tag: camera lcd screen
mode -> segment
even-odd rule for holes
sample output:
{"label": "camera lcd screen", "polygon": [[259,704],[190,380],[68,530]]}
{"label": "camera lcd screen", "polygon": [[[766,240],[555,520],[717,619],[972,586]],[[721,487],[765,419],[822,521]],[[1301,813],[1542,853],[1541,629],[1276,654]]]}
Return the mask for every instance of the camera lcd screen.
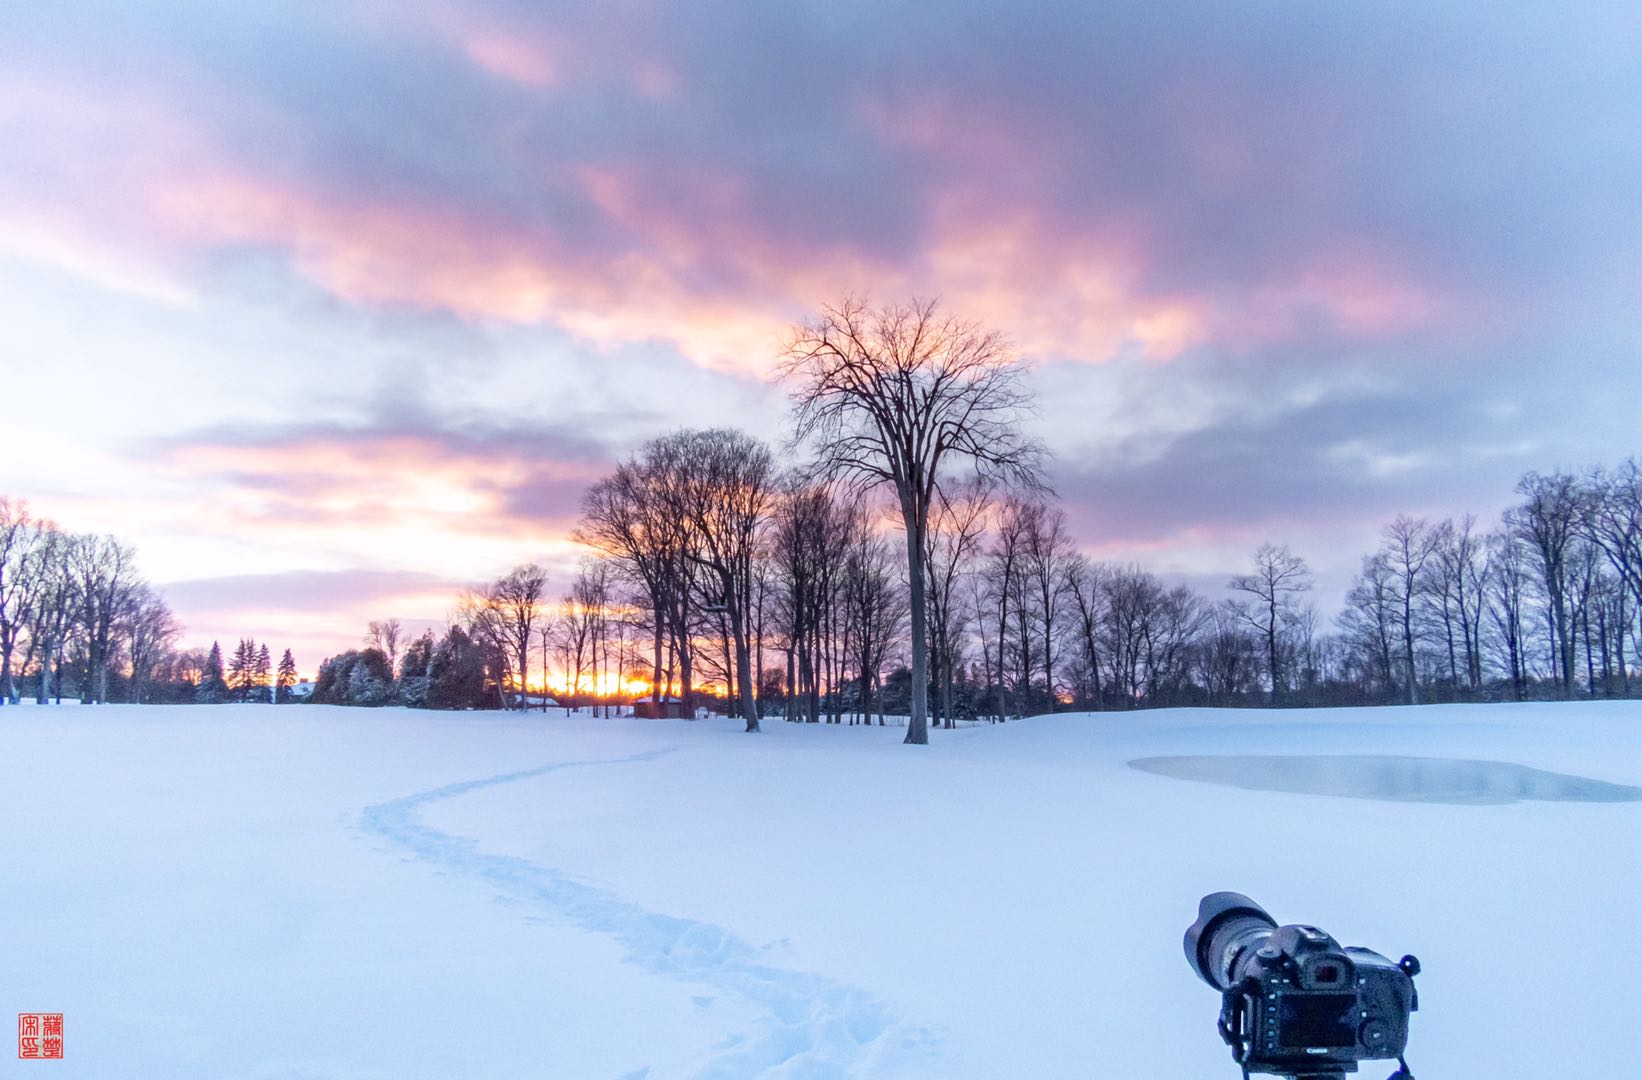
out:
{"label": "camera lcd screen", "polygon": [[1279,1043],[1286,1048],[1326,1047],[1331,1048],[1350,1047],[1356,1044],[1355,1016],[1357,1004],[1356,994],[1284,994],[1279,998]]}

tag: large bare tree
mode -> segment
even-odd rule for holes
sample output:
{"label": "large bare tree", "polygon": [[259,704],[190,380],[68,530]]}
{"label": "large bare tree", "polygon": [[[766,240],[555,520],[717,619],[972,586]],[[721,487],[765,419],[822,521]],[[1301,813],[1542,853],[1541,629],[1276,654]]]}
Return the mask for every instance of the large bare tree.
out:
{"label": "large bare tree", "polygon": [[1297,596],[1311,588],[1311,574],[1304,559],[1293,554],[1286,545],[1281,546],[1265,543],[1254,554],[1254,573],[1234,577],[1229,583],[1229,589],[1249,595],[1251,599],[1237,602],[1235,610],[1260,636],[1265,647],[1272,702],[1277,703],[1284,695],[1286,677],[1282,664],[1282,639],[1287,628],[1293,625],[1298,614]]}
{"label": "large bare tree", "polygon": [[529,656],[535,628],[542,614],[546,585],[546,572],[537,564],[522,564],[480,591],[467,593],[462,600],[463,613],[474,638],[497,650],[510,672],[501,672],[498,682],[498,699],[503,697],[508,674],[512,675],[518,689],[517,707],[523,710],[528,708],[528,678]]}
{"label": "large bare tree", "polygon": [[912,685],[907,744],[927,744],[929,665],[925,561],[927,533],[940,479],[960,465],[1001,477],[1020,489],[1041,490],[1042,447],[1023,433],[1020,423],[1034,402],[1022,383],[1023,365],[998,332],[941,311],[933,300],[873,308],[862,298],[847,297],[795,329],[788,344],[782,376],[794,383],[795,443],[810,445],[818,474],[845,479],[862,488],[884,484],[893,489],[904,525],[910,589]]}
{"label": "large bare tree", "polygon": [[[678,516],[667,464],[654,442],[590,488],[584,497],[582,518],[572,537],[612,560],[616,571],[643,590],[654,618],[648,622],[653,635],[652,700],[659,707],[671,684],[676,659],[684,715],[693,715],[694,652],[692,630],[695,613],[695,594],[700,571],[695,552],[696,530]],[[670,656],[664,668],[664,646]]]}
{"label": "large bare tree", "polygon": [[733,673],[726,672],[726,689],[738,705],[748,733],[760,730],[751,651],[754,564],[760,533],[773,508],[777,491],[777,472],[771,450],[759,440],[731,428],[680,432],[654,442],[646,450],[660,472],[666,507],[692,530],[692,541],[683,549],[704,573],[708,612],[725,616],[733,643]]}

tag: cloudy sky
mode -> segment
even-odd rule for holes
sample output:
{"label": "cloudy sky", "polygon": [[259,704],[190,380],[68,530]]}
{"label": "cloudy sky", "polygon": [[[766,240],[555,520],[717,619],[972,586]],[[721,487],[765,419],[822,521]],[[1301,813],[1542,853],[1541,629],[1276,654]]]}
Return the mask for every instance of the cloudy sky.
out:
{"label": "cloudy sky", "polygon": [[0,38],[0,485],[74,530],[113,531],[131,540],[198,642],[250,634],[295,647],[304,670],[355,640],[367,617],[439,620],[456,590],[528,558],[565,568],[580,490],[641,440],[680,425],[737,424],[779,440],[784,400],[771,375],[785,327],[849,289],[884,300],[923,295],[1002,330],[1031,362],[1056,487],[1087,550],[1217,585],[1265,538],[1289,543],[1319,570],[1318,605],[1330,611],[1359,557],[1394,513],[1497,515],[1522,471],[1614,461],[1642,450],[1642,5],[1480,3],[1061,4],[392,2],[8,4]]}

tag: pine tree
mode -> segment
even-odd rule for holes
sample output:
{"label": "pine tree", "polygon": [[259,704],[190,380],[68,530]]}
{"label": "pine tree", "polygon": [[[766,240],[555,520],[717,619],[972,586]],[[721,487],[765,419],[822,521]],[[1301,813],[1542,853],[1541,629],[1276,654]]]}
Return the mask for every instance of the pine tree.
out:
{"label": "pine tree", "polygon": [[249,639],[241,639],[235,649],[227,671],[227,682],[233,702],[243,702],[247,700],[255,658],[254,647]]}
{"label": "pine tree", "polygon": [[253,668],[253,689],[254,699],[259,703],[268,703],[270,699],[270,684],[272,664],[270,650],[265,642],[258,646]]}
{"label": "pine tree", "polygon": [[196,701],[203,704],[219,703],[226,699],[228,688],[225,681],[222,654],[220,646],[217,642],[213,642],[196,692]]}
{"label": "pine tree", "polygon": [[297,683],[297,669],[291,652],[288,647],[284,651],[278,666],[277,675],[274,686],[274,700],[276,704],[288,703],[291,699],[291,688]]}

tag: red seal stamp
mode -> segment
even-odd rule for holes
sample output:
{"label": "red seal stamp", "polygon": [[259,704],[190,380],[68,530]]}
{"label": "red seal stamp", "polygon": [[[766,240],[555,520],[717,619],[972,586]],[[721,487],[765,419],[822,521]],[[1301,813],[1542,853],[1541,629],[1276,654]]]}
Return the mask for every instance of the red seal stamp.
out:
{"label": "red seal stamp", "polygon": [[63,1013],[20,1013],[18,1017],[18,1059],[60,1059],[64,1058]]}

